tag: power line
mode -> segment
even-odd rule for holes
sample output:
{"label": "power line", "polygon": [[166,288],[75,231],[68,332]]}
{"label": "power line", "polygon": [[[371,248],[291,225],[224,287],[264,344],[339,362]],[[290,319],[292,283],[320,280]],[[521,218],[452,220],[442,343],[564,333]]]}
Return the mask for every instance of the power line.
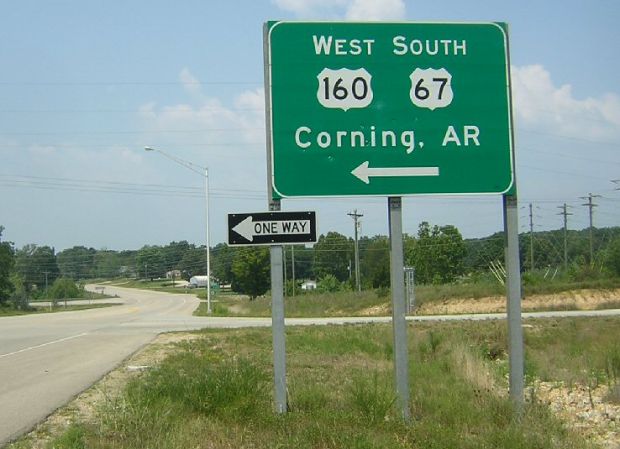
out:
{"label": "power line", "polygon": [[358,292],[362,291],[361,290],[360,270],[359,253],[359,249],[358,232],[360,223],[359,220],[364,214],[357,214],[357,208],[354,212],[346,214],[353,218],[354,222],[355,256],[355,269],[356,287]]}
{"label": "power line", "polygon": [[588,202],[581,205],[588,207],[589,211],[589,224],[590,246],[589,250],[590,254],[590,261],[591,267],[594,263],[593,252],[593,208],[599,206],[593,202],[593,198],[601,197],[601,195],[594,195],[590,192],[587,197],[580,197],[580,199],[588,200]]}
{"label": "power line", "polygon": [[567,240],[567,217],[574,214],[568,212],[567,209],[569,207],[565,202],[562,206],[557,207],[563,210],[557,215],[563,215],[563,247],[564,267],[566,271],[568,264]]}
{"label": "power line", "polygon": [[534,227],[533,218],[532,203],[529,203],[529,212],[530,234],[530,269],[534,271],[534,245],[533,241]]}

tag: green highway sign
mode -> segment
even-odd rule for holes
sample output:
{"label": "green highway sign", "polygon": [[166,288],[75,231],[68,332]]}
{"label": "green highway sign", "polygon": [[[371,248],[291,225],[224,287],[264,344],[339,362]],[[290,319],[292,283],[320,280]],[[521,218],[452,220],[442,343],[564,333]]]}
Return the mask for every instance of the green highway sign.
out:
{"label": "green highway sign", "polygon": [[411,23],[297,22],[268,22],[266,26],[266,86],[268,93],[271,174],[274,197],[372,196],[398,196],[422,194],[496,194],[508,192],[513,183],[510,87],[506,29],[504,25],[493,23]]}

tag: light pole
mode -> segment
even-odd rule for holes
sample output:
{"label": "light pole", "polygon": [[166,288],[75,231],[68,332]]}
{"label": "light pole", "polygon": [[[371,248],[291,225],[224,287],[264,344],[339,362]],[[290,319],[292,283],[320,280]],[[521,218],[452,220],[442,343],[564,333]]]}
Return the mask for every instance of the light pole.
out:
{"label": "light pole", "polygon": [[206,213],[206,241],[207,263],[207,313],[212,314],[211,301],[211,292],[210,269],[210,243],[209,220],[209,185],[208,168],[199,166],[190,162],[171,155],[161,150],[147,146],[143,147],[145,151],[154,151],[184,167],[204,177],[205,181],[205,191]]}

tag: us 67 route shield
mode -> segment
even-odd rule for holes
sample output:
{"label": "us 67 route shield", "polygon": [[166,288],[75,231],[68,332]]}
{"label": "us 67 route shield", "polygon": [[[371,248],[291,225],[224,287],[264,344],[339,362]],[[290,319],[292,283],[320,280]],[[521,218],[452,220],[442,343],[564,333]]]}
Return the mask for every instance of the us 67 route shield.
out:
{"label": "us 67 route shield", "polygon": [[276,197],[363,196],[397,196],[421,194],[498,194],[507,192],[513,184],[509,68],[505,25],[495,23],[433,24],[426,23],[270,22],[267,26],[267,86],[269,98],[270,159],[273,191]]}

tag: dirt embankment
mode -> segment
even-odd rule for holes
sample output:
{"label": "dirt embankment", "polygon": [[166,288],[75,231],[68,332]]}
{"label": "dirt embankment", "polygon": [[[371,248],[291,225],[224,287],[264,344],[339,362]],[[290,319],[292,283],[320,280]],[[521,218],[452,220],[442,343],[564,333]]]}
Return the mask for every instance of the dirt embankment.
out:
{"label": "dirt embankment", "polygon": [[[532,295],[522,299],[522,311],[553,310],[593,310],[616,304],[620,307],[620,289],[600,290],[585,290],[570,291],[554,294]],[[506,298],[502,296],[481,298],[454,298],[439,302],[424,303],[416,310],[416,314],[421,315],[450,314],[485,313],[498,313],[506,311]]]}

